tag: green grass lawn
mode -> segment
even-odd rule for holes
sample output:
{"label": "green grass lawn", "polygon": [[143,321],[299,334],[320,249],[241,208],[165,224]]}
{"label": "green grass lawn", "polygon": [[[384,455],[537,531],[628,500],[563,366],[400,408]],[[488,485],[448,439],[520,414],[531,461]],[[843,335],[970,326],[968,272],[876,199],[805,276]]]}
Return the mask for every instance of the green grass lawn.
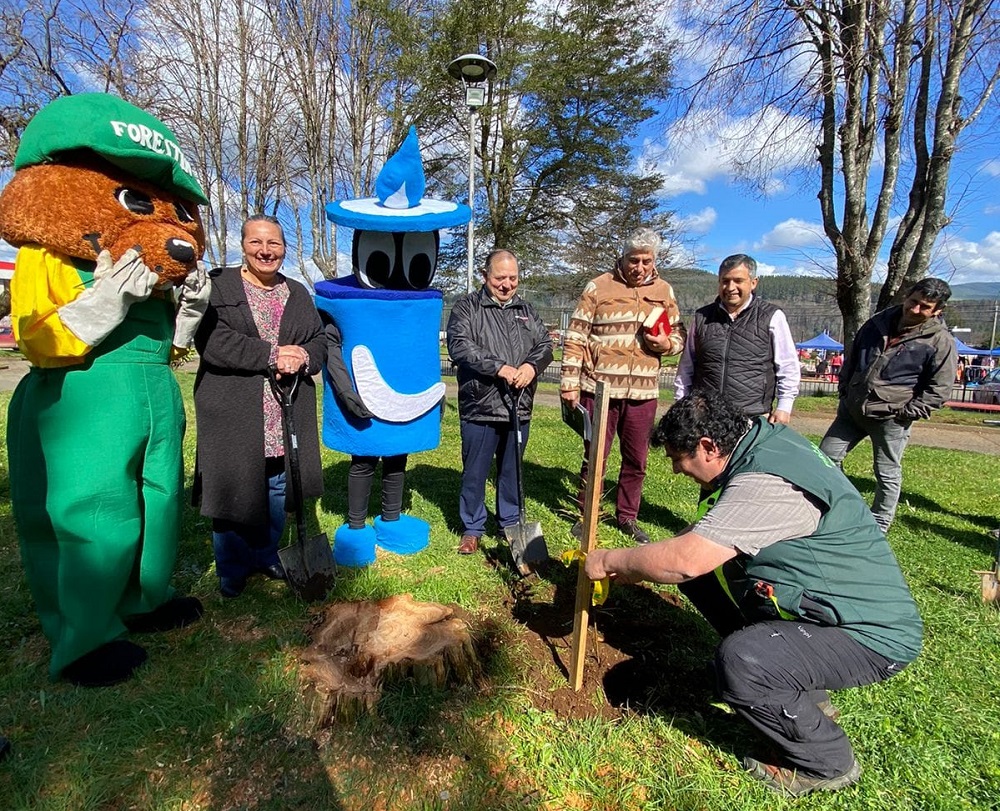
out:
{"label": "green grass lawn", "polygon": [[[0,730],[14,740],[15,755],[0,766],[0,809],[223,811],[227,809],[725,809],[988,809],[1000,805],[1000,611],[980,603],[977,570],[990,566],[994,544],[984,532],[1000,523],[1000,457],[912,447],[907,451],[903,499],[890,538],[927,624],[924,654],[910,667],[888,683],[834,695],[864,771],[858,787],[791,802],[771,794],[742,775],[738,758],[755,744],[751,732],[708,693],[701,664],[713,650],[710,631],[683,606],[650,632],[671,636],[675,658],[658,663],[673,683],[691,683],[698,699],[661,711],[633,712],[615,720],[575,720],[537,709],[535,698],[566,684],[553,662],[541,678],[525,665],[524,632],[510,616],[511,578],[478,556],[457,556],[460,454],[456,405],[448,403],[440,448],[409,459],[407,509],[432,524],[431,547],[416,556],[381,555],[375,565],[359,573],[342,570],[333,599],[365,599],[409,591],[418,599],[461,604],[495,635],[481,683],[444,692],[405,687],[388,692],[372,717],[319,732],[308,729],[298,695],[296,659],[315,610],[293,600],[282,584],[255,578],[242,598],[227,602],[217,595],[207,520],[187,509],[176,576],[178,588],[202,598],[207,614],[188,629],[142,638],[151,660],[129,684],[89,692],[47,679],[48,649],[22,575],[9,502],[5,454],[0,479]],[[541,521],[552,554],[571,548],[571,497],[582,448],[552,408],[538,407],[525,459],[529,518]],[[672,474],[661,454],[651,459],[641,521],[660,537],[676,531],[692,519],[697,485]],[[331,537],[345,513],[347,457],[324,451],[327,490],[317,509],[320,525]],[[846,471],[866,498],[872,498],[870,455],[866,445],[847,458]],[[192,374],[179,373],[191,428],[184,448],[189,481],[193,462]],[[638,611],[641,593],[613,588],[604,612]],[[805,398],[800,408],[833,406],[833,398]],[[612,527],[600,527],[602,543],[624,542]],[[4,431],[9,393],[0,395]],[[487,553],[499,544],[488,535]]]}

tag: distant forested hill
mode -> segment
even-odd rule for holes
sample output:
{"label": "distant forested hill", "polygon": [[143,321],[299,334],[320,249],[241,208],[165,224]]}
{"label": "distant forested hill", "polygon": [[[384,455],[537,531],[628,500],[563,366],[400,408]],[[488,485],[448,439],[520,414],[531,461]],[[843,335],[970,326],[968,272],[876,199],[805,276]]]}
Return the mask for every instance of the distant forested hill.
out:
{"label": "distant forested hill", "polygon": [[994,300],[1000,298],[1000,283],[992,282],[984,282],[980,283],[968,283],[952,285],[952,300],[956,301],[969,300]]}
{"label": "distant forested hill", "polygon": [[[782,308],[786,315],[795,341],[804,341],[825,330],[839,341],[843,341],[841,317],[835,301],[835,281],[831,278],[792,276],[761,276],[756,292],[761,298]],[[953,285],[953,295],[945,316],[949,326],[971,330],[960,335],[965,342],[977,346],[986,346],[994,333],[995,300],[1000,298],[1000,284],[986,283]],[[545,322],[557,329],[565,323],[589,277],[549,275],[541,278],[525,278],[519,292],[537,308]],[[673,286],[684,319],[689,321],[696,309],[714,300],[717,294],[717,274],[689,268],[669,268],[661,271],[662,276]],[[873,308],[878,296],[878,286],[871,291]]]}
{"label": "distant forested hill", "polygon": [[[781,307],[785,312],[795,341],[802,341],[812,337],[825,329],[838,340],[842,340],[841,318],[834,299],[835,289],[833,281],[825,278],[790,276],[761,276],[756,293],[762,299]],[[687,318],[698,308],[714,300],[718,291],[718,274],[690,269],[669,269],[663,274],[673,287],[683,314]]]}

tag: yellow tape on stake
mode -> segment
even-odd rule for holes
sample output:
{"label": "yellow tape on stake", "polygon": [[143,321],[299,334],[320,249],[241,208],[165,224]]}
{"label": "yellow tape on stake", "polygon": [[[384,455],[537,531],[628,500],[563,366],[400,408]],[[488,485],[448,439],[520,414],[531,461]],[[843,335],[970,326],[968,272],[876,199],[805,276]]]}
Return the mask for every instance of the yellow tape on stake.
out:
{"label": "yellow tape on stake", "polygon": [[[592,605],[601,605],[606,601],[610,588],[610,579],[606,577],[599,581],[592,581]],[[581,565],[585,562],[587,555],[583,551],[579,549],[565,551],[561,556],[562,562],[568,566],[577,561]]]}

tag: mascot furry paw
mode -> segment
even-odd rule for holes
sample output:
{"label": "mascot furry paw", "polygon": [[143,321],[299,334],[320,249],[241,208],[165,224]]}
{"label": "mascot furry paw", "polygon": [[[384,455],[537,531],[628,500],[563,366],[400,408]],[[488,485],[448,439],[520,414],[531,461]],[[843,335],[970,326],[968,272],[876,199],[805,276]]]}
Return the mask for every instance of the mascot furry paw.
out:
{"label": "mascot furry paw", "polygon": [[58,99],[38,112],[25,129],[14,165],[15,175],[0,195],[0,237],[19,248],[11,287],[13,332],[32,367],[15,391],[9,407],[8,436],[12,504],[26,576],[52,652],[50,674],[86,686],[113,684],[128,679],[147,657],[143,648],[125,638],[127,634],[181,627],[201,617],[202,605],[194,598],[175,597],[169,583],[175,560],[181,515],[183,407],[169,361],[187,349],[208,302],[209,282],[201,262],[205,239],[197,205],[208,203],[172,133],[162,122],[118,98],[103,94],[83,94]]}

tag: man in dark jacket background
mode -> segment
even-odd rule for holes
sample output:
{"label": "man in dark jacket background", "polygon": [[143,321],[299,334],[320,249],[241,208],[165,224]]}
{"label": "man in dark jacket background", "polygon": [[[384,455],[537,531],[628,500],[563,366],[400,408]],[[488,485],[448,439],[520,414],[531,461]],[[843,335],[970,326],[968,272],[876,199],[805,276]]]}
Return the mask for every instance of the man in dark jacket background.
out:
{"label": "man in dark jacket background", "polygon": [[944,280],[929,277],[918,281],[909,291],[903,303],[877,313],[860,328],[840,373],[838,412],[819,447],[830,459],[840,466],[848,452],[867,436],[872,440],[876,486],[872,512],[879,527],[886,533],[893,520],[900,495],[902,476],[902,458],[914,420],[926,418],[949,397],[956,372],[957,354],[955,342],[941,316],[952,290]]}
{"label": "man in dark jacket background", "polygon": [[512,252],[498,248],[488,255],[483,273],[483,287],[455,302],[447,326],[447,345],[450,357],[457,366],[463,468],[459,512],[464,528],[458,552],[467,555],[476,552],[486,524],[485,487],[494,455],[497,463],[496,516],[500,529],[517,523],[519,510],[515,468],[517,441],[513,431],[511,410],[515,401],[521,423],[522,447],[526,446],[537,377],[553,359],[551,337],[536,311],[516,294],[519,280],[518,260]]}

